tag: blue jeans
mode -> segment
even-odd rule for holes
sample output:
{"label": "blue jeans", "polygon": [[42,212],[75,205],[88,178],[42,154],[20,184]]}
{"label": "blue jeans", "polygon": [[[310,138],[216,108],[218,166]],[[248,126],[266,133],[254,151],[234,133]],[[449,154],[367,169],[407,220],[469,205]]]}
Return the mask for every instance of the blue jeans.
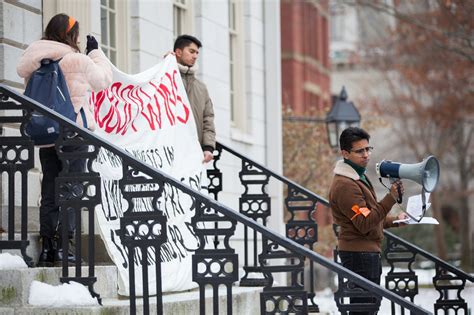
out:
{"label": "blue jeans", "polygon": [[[346,268],[371,281],[379,285],[380,285],[381,275],[382,270],[380,253],[376,252],[360,252],[340,251],[338,252],[342,265]],[[380,301],[375,297],[354,297],[350,299],[350,303],[376,303],[380,305]],[[368,312],[350,312],[351,315],[376,314],[378,310],[378,306],[375,312],[370,311]]]}

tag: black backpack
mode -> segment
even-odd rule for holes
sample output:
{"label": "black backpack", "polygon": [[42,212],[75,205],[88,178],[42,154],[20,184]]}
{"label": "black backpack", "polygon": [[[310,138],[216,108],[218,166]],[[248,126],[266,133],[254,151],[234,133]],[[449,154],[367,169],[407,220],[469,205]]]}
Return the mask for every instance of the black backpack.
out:
{"label": "black backpack", "polygon": [[[59,66],[60,60],[42,59],[40,68],[34,72],[28,82],[24,95],[25,95],[53,110],[75,123],[77,116],[74,109],[66,83],[64,76]],[[25,131],[33,141],[35,145],[44,145],[53,144],[59,136],[59,123],[52,119],[34,110],[30,121],[27,123]],[[82,107],[80,111],[85,128],[87,128],[87,123],[84,110]]]}

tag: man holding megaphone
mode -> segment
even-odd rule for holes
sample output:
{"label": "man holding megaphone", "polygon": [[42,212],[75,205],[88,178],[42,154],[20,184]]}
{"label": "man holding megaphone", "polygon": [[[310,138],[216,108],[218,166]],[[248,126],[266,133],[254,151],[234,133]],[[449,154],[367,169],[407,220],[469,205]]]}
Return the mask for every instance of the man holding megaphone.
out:
{"label": "man holding megaphone", "polygon": [[[366,168],[370,160],[370,155],[373,149],[369,144],[370,136],[367,132],[360,128],[354,127],[349,127],[340,134],[340,148],[343,159],[337,162],[334,171],[335,175],[329,193],[329,199],[334,221],[340,228],[338,235],[338,253],[343,266],[375,283],[380,284],[381,270],[381,244],[383,237],[383,228],[399,226],[392,222],[397,219],[405,219],[407,214],[401,213],[398,217],[388,216],[392,207],[404,192],[404,188],[401,180],[395,180],[391,185],[390,190],[379,203],[373,186],[365,174]],[[371,312],[350,313],[353,314],[369,314],[376,313],[381,302],[373,297],[352,297],[350,303],[367,303],[372,304]]]}

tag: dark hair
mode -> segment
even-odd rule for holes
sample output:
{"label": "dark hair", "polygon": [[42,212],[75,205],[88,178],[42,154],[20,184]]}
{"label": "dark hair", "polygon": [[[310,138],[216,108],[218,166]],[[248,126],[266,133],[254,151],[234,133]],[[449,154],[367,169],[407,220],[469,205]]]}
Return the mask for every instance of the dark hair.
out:
{"label": "dark hair", "polygon": [[179,35],[175,41],[173,51],[176,51],[176,49],[180,49],[182,50],[186,47],[193,43],[199,48],[203,47],[202,46],[201,42],[195,37],[190,35]]}
{"label": "dark hair", "polygon": [[81,51],[80,50],[77,44],[77,40],[79,35],[79,23],[76,21],[72,28],[68,31],[67,31],[69,24],[69,16],[61,13],[56,15],[51,19],[46,27],[43,39],[55,41],[63,43],[68,45],[78,52]]}
{"label": "dark hair", "polygon": [[360,128],[356,127],[348,127],[341,133],[339,141],[341,150],[350,151],[352,148],[352,144],[357,141],[363,140],[364,139],[368,141],[370,140],[370,135],[364,130]]}

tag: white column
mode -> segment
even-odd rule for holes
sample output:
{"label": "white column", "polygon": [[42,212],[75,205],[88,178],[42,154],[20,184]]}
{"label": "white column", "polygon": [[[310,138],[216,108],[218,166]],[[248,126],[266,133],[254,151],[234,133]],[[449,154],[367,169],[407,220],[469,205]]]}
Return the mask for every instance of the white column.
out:
{"label": "white column", "polygon": [[[265,120],[266,124],[265,129],[265,149],[266,159],[265,163],[267,167],[278,174],[283,174],[282,157],[282,110],[281,93],[282,89],[281,76],[281,52],[280,17],[280,1],[264,1],[264,47],[265,91]],[[282,235],[285,235],[283,195],[283,187],[281,183],[274,180],[270,180],[269,189],[269,193],[272,198],[272,214],[268,220],[268,227]],[[283,273],[276,275],[275,281],[280,285],[284,285],[287,281],[286,275]]]}
{"label": "white column", "polygon": [[[280,1],[264,1],[264,37],[265,97],[265,116],[266,126],[265,130],[266,156],[266,166],[278,174],[282,174],[282,118],[281,91],[282,87],[281,80],[281,55],[280,32]],[[270,181],[269,192],[272,197],[272,213],[268,223],[273,230],[283,234],[285,230],[283,219],[283,192],[282,185],[274,181]]]}

